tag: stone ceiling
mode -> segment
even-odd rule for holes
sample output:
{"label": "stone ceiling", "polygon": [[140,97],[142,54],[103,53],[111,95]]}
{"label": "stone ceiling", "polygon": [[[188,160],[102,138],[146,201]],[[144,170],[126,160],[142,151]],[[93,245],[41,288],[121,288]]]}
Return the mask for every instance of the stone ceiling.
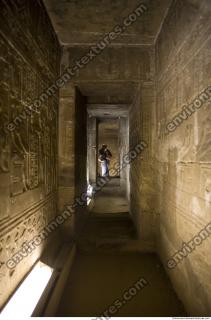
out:
{"label": "stone ceiling", "polygon": [[118,104],[114,105],[108,104],[105,105],[101,104],[88,104],[88,106],[87,110],[89,115],[93,117],[102,118],[106,118],[111,119],[109,118],[127,117],[128,115],[129,110],[129,106],[127,105]]}
{"label": "stone ceiling", "polygon": [[[93,106],[89,110],[90,115],[100,117],[109,118],[111,114],[115,117],[120,116],[127,116],[128,112],[128,106],[132,103],[139,81],[145,79],[149,82],[150,72],[152,72],[150,65],[150,56],[148,56],[148,52],[154,44],[172,0],[43,0],[61,44],[64,46],[63,57],[67,54],[67,62],[72,63],[77,57],[81,57],[87,48],[101,40],[106,33],[111,32],[116,25],[122,25],[123,20],[137,8],[141,3],[145,3],[147,10],[128,28],[112,42],[111,46],[116,48],[111,48],[112,52],[107,48],[101,56],[97,58],[95,62],[86,67],[81,76],[75,82],[84,96],[86,96],[88,104]],[[120,50],[122,46],[125,50]]]}
{"label": "stone ceiling", "polygon": [[124,33],[119,36],[113,43],[113,45],[153,45],[158,34],[165,16],[172,0],[99,0],[43,0],[49,14],[59,39],[62,45],[74,46],[89,45],[95,44],[104,34],[111,31],[117,24],[121,24],[124,18],[134,11],[141,3],[145,3],[148,9],[134,24],[126,29]]}
{"label": "stone ceiling", "polygon": [[88,103],[91,104],[98,104],[98,103],[118,105],[128,104],[128,105],[132,103],[133,96],[134,96],[137,89],[137,85],[134,83],[129,82],[119,83],[114,83],[112,82],[108,83],[102,82],[100,83],[92,82],[84,84],[82,83],[77,83],[77,85],[83,95],[88,97]]}

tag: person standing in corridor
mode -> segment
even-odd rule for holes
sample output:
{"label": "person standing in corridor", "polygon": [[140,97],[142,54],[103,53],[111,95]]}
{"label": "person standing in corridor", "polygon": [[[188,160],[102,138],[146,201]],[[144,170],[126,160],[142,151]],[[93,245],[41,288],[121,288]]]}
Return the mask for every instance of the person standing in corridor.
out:
{"label": "person standing in corridor", "polygon": [[109,166],[110,160],[112,156],[112,155],[109,149],[108,149],[106,144],[103,144],[100,150],[99,151],[99,155],[98,159],[101,164],[102,175],[103,177],[108,176],[109,176]]}

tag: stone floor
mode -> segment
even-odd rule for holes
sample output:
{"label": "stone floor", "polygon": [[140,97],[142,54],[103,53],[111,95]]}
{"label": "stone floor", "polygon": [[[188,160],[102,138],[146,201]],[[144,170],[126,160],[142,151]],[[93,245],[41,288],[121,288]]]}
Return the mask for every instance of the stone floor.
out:
{"label": "stone floor", "polygon": [[172,287],[157,257],[151,254],[135,254],[131,253],[119,255],[113,254],[99,254],[93,253],[91,254],[78,254],[65,288],[57,316],[99,316],[118,299],[123,300],[122,296],[127,289],[133,286],[135,282],[142,277],[147,280],[149,284],[141,290],[115,314],[112,316],[185,316],[185,312]]}
{"label": "stone floor", "polygon": [[[112,316],[186,316],[185,312],[172,287],[158,258],[155,254],[140,252],[136,247],[137,238],[135,229],[129,213],[121,209],[126,208],[127,203],[120,191],[119,186],[116,185],[117,181],[113,181],[111,185],[107,187],[97,195],[94,209],[84,229],[83,233],[78,242],[78,252],[67,282],[59,308],[57,316],[87,316],[91,317],[99,316],[113,304],[115,300],[119,299],[122,303],[122,307],[117,310]],[[123,295],[126,290],[134,285],[140,278],[144,278],[150,284],[140,290],[128,301],[123,300]]]}
{"label": "stone floor", "polygon": [[106,214],[113,213],[118,213],[127,212],[129,211],[128,204],[128,203],[125,196],[125,192],[120,187],[120,179],[116,178],[112,178],[110,182],[98,193],[96,195],[95,201],[95,205],[93,211],[95,213],[102,213],[100,214],[108,213]]}

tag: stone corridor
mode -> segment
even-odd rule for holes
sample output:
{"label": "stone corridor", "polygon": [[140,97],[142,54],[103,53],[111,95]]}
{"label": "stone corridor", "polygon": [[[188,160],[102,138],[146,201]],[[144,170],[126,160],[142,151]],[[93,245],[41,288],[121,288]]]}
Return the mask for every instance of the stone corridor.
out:
{"label": "stone corridor", "polygon": [[[0,311],[2,316],[33,316],[37,317],[80,316],[108,318],[112,316],[170,316],[211,316],[211,130],[211,0],[0,0]],[[106,143],[113,156],[110,160],[109,177],[101,177],[101,165],[98,158],[101,145]]]}

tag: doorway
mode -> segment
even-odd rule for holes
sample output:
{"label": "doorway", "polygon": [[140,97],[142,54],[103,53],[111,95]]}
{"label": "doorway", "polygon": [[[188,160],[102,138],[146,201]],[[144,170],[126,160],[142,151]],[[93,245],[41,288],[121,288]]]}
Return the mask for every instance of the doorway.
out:
{"label": "doorway", "polygon": [[[109,169],[114,168],[115,165],[120,163],[120,138],[119,134],[120,132],[120,128],[119,119],[118,118],[116,119],[99,119],[98,122],[98,131],[97,152],[97,168],[98,176],[101,176],[101,166],[99,161],[98,160],[98,154],[99,150],[102,146],[102,144],[106,144],[112,155],[110,162]],[[114,178],[120,178],[120,174],[115,170],[110,170],[110,171],[109,175]]]}

